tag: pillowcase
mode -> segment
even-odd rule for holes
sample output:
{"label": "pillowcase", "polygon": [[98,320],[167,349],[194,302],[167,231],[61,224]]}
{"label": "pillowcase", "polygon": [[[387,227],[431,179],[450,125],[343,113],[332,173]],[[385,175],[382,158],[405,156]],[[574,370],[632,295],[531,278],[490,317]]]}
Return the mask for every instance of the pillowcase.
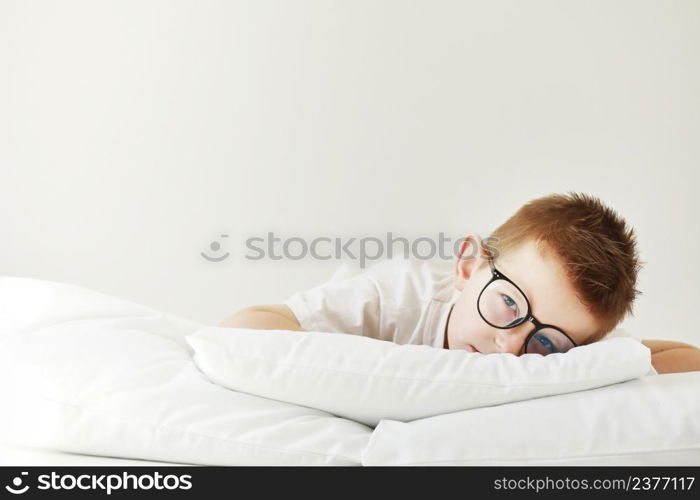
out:
{"label": "pillowcase", "polygon": [[0,278],[0,397],[4,405],[0,417],[0,439],[8,444],[49,448],[75,453],[203,465],[359,465],[361,452],[369,440],[371,428],[316,410],[231,391],[211,383],[196,367],[184,337],[203,325],[77,286],[25,278]]}
{"label": "pillowcase", "polygon": [[128,324],[130,318],[138,318],[138,324],[146,327],[149,334],[173,341],[191,353],[191,348],[185,340],[185,336],[203,327],[200,323],[155,310],[143,305],[75,285],[38,279],[15,277],[0,277],[0,303],[3,307],[0,311],[0,342],[20,335],[24,333],[68,322],[75,324],[101,319],[110,320],[119,319],[121,325]]}
{"label": "pillowcase", "polygon": [[387,420],[379,422],[363,455],[363,465],[556,465],[616,466],[623,465],[652,466],[700,466],[700,371],[649,376],[597,389],[426,418],[409,423]]}
{"label": "pillowcase", "polygon": [[445,413],[594,388],[640,377],[651,371],[651,351],[636,339],[614,338],[574,348],[564,354],[541,355],[481,354],[458,350],[446,350],[424,345],[402,345],[367,337],[336,333],[208,327],[187,336],[186,341],[193,347],[195,363],[211,381],[229,389],[314,408],[373,426],[383,419],[406,421]]}

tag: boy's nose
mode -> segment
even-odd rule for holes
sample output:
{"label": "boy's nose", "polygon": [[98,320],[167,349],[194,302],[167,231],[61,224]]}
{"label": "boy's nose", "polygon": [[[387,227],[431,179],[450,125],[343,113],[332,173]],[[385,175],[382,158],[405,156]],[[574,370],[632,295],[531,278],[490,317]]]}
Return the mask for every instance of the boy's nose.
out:
{"label": "boy's nose", "polygon": [[524,354],[524,343],[529,333],[534,329],[534,325],[528,322],[526,322],[518,326],[510,329],[497,329],[496,340],[497,347],[500,353],[510,353],[516,355]]}

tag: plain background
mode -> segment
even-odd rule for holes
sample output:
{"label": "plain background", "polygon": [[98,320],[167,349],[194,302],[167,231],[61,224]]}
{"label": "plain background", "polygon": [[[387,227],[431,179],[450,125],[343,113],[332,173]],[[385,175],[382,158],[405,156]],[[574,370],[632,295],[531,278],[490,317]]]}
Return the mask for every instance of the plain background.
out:
{"label": "plain background", "polygon": [[[242,306],[277,302],[328,279],[344,260],[246,260],[245,239],[273,232],[280,238],[395,236],[436,238],[440,231],[453,238],[475,231],[485,236],[526,201],[554,192],[581,191],[601,197],[636,229],[645,266],[637,286],[644,292],[623,327],[638,338],[666,338],[700,344],[697,326],[700,238],[697,166],[700,155],[700,3],[695,0],[323,1],[294,0],[202,1],[0,1],[0,274],[74,283],[214,326]],[[216,240],[230,256],[217,264],[201,257]]]}

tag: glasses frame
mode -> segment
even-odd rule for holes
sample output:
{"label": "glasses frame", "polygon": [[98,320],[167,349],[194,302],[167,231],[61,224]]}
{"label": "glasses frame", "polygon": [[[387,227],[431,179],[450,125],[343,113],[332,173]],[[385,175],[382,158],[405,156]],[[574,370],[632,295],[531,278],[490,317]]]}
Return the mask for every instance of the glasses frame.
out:
{"label": "glasses frame", "polygon": [[[491,326],[500,329],[513,329],[529,320],[535,326],[534,330],[527,336],[521,349],[526,353],[528,344],[533,335],[544,328],[548,328],[556,330],[564,335],[573,344],[570,349],[578,346],[576,342],[564,331],[556,326],[542,323],[536,319],[532,313],[531,305],[527,296],[513,281],[497,269],[493,261],[493,257],[488,257],[488,260],[492,275],[490,279],[483,288],[477,299],[477,310],[482,319]],[[490,284],[498,280],[503,280],[513,285],[522,295],[525,299],[527,306],[527,312],[521,320],[514,324],[504,327],[495,325],[491,323],[485,318],[480,309],[480,300],[483,293]]]}

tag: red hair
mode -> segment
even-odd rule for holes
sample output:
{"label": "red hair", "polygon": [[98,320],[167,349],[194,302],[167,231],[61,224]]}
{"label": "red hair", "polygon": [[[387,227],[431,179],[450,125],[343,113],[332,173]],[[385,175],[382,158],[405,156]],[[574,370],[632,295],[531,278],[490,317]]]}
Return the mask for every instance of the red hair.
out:
{"label": "red hair", "polygon": [[560,260],[577,295],[598,321],[599,329],[583,344],[588,344],[600,340],[623,320],[627,314],[633,314],[633,302],[641,292],[635,288],[638,273],[643,263],[639,260],[635,233],[618,214],[595,197],[586,194],[570,192],[566,195],[554,194],[530,201],[496,229],[483,243],[489,254],[493,250],[503,253],[516,248],[527,241],[534,240],[545,253],[553,253]]}

